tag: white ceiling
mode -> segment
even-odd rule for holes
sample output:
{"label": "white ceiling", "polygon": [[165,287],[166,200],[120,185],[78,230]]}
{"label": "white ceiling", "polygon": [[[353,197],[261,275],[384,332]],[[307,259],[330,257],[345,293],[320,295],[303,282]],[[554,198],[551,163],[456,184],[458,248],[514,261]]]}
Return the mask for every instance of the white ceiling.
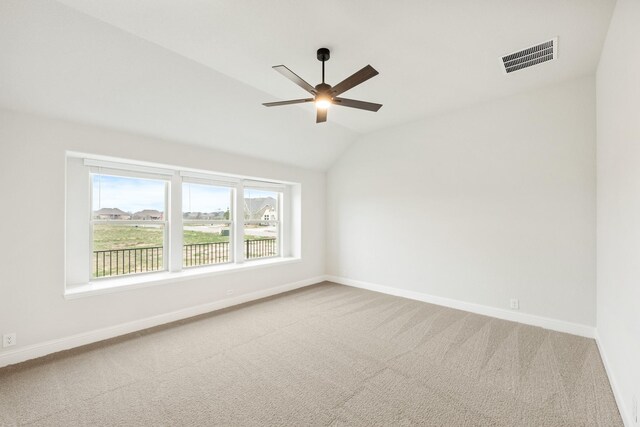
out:
{"label": "white ceiling", "polygon": [[[2,0],[0,23],[1,86],[0,105],[32,110],[190,142],[316,168],[325,168],[360,134],[595,72],[615,0],[463,0],[449,1],[406,0],[401,2],[361,0],[326,0],[320,3],[300,0],[180,0],[59,0],[73,9],[42,0]],[[290,106],[267,109],[260,102],[304,97],[306,93],[271,69],[271,65],[284,64],[315,86],[321,77],[315,49],[328,46],[333,54],[327,65],[327,81],[333,85],[369,63],[381,73],[343,96],[385,104],[378,114],[334,106],[329,113],[329,124],[315,125],[312,105]],[[501,72],[499,56],[559,36],[559,59],[508,75]]]}

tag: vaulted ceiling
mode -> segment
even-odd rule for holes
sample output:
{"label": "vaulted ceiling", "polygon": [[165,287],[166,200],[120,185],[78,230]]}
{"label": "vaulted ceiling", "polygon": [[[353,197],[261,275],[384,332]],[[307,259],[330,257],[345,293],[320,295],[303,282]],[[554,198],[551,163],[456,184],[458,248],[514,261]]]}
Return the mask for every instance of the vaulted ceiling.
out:
{"label": "vaulted ceiling", "polygon": [[[4,0],[0,5],[0,107],[51,115],[323,170],[359,135],[435,114],[483,102],[595,72],[615,0],[438,0],[408,0],[403,2],[356,0],[301,1],[225,0],[59,0]],[[262,102],[304,97],[306,93],[270,68],[283,63],[314,85],[321,81],[320,64],[315,57],[316,48],[329,47],[333,54],[327,65],[327,82],[334,84],[370,63],[381,73],[343,96],[385,104],[378,113],[331,107],[328,124],[315,125],[312,105],[264,108]],[[555,37],[559,38],[559,60],[507,75],[500,68],[499,56]]]}

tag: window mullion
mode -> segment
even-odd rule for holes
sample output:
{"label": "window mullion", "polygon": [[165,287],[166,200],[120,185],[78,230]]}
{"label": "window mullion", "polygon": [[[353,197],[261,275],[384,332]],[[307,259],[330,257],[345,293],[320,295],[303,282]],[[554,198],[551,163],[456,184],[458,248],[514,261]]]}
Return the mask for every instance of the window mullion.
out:
{"label": "window mullion", "polygon": [[245,261],[244,246],[244,186],[242,182],[237,185],[235,193],[233,214],[234,218],[234,259],[235,263],[241,264]]}
{"label": "window mullion", "polygon": [[280,222],[279,226],[280,248],[281,249],[280,256],[290,256],[292,252],[291,244],[291,235],[289,226],[290,222],[290,207],[291,195],[290,188],[288,187],[283,190],[283,196],[280,197],[279,204],[280,215],[278,218]]}
{"label": "window mullion", "polygon": [[169,246],[169,271],[174,272],[178,272],[182,271],[183,235],[182,210],[182,180],[179,171],[173,174],[170,184],[169,197],[167,205],[169,207],[168,224]]}

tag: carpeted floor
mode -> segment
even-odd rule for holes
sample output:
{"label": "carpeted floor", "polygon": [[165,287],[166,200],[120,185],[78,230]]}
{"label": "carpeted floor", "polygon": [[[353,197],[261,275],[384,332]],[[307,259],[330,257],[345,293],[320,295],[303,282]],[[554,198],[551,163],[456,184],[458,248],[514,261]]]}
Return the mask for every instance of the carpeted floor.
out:
{"label": "carpeted floor", "polygon": [[260,301],[0,369],[0,425],[28,424],[57,426],[126,425],[174,426],[197,425],[326,425],[551,426],[622,425],[595,342],[587,339],[391,296],[328,283],[323,283]]}

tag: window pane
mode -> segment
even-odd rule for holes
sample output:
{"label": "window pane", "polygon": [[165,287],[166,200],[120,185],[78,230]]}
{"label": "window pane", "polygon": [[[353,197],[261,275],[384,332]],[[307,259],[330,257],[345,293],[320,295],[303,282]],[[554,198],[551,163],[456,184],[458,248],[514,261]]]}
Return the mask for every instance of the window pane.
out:
{"label": "window pane", "polygon": [[[164,270],[164,247],[165,225],[158,222],[165,220],[167,182],[163,180],[137,178],[99,174],[92,174],[92,219],[109,222],[93,224],[92,261],[92,277],[96,278]],[[149,225],[117,224],[125,220],[149,221]]]}
{"label": "window pane", "polygon": [[94,220],[164,220],[166,187],[167,183],[161,180],[146,179],[96,174],[92,174],[92,216]]}
{"label": "window pane", "polygon": [[205,222],[209,221],[221,221],[232,220],[232,189],[227,187],[219,187],[211,185],[190,183],[183,183],[183,236],[184,240],[183,253],[183,266],[188,267],[223,263],[232,261],[230,245],[231,223]]}
{"label": "window pane", "polygon": [[102,223],[93,225],[93,242],[92,277],[96,278],[164,270],[164,252],[163,248],[165,225],[159,223],[142,225],[120,224],[116,223]]}
{"label": "window pane", "polygon": [[279,193],[272,191],[268,191],[246,188],[244,191],[244,219],[254,221],[275,221],[279,220],[278,209],[278,203]]}
{"label": "window pane", "polygon": [[274,224],[256,223],[251,224],[245,224],[244,229],[245,238],[244,245],[244,252],[247,259],[270,257],[279,256],[278,225]]}
{"label": "window pane", "polygon": [[227,187],[218,187],[210,185],[190,183],[183,183],[183,218],[186,220],[228,220],[232,219],[231,209],[232,203],[232,189]]}
{"label": "window pane", "polygon": [[184,245],[183,248],[183,266],[188,267],[192,266],[209,265],[223,263],[231,261],[230,237],[231,233],[231,223],[193,223],[185,222],[183,228]]}

